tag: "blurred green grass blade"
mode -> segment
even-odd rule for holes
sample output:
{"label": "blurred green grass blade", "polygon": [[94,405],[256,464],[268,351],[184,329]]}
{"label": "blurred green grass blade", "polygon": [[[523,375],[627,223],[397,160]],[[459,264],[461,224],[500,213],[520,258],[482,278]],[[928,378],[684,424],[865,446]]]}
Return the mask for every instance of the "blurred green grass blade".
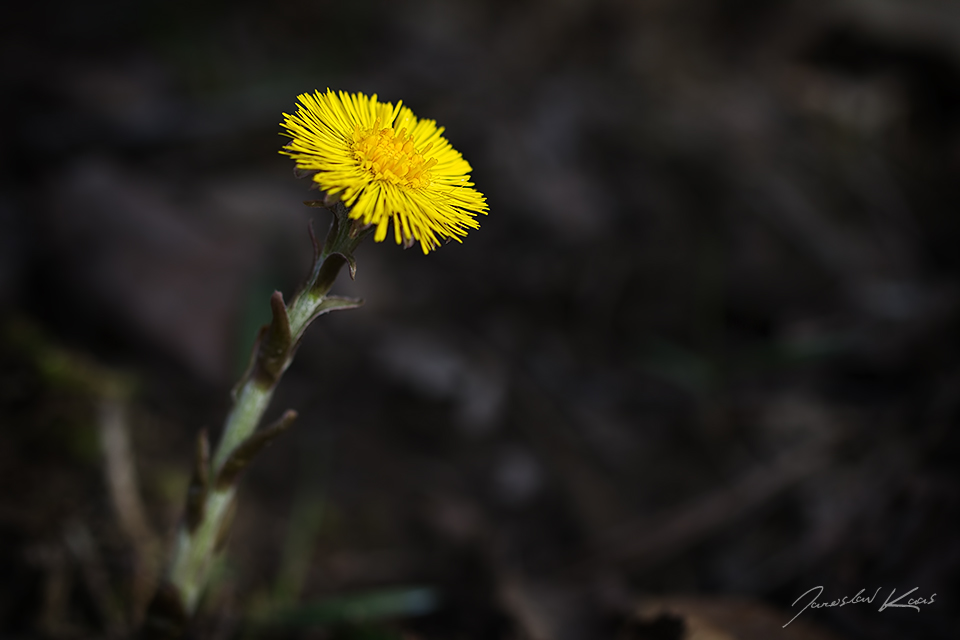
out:
{"label": "blurred green grass blade", "polygon": [[319,626],[343,623],[352,623],[394,618],[415,617],[429,614],[436,610],[440,600],[438,592],[434,588],[420,586],[378,590],[352,595],[340,596],[298,606],[276,610],[256,622],[264,626]]}

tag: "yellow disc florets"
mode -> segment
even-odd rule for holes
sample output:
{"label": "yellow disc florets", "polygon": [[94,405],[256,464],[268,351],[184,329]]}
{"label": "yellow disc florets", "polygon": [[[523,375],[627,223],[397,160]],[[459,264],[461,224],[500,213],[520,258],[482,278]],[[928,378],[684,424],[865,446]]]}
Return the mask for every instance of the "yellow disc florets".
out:
{"label": "yellow disc florets", "polygon": [[415,150],[413,134],[407,135],[407,129],[402,127],[397,134],[391,127],[381,128],[379,117],[373,127],[363,131],[356,127],[352,137],[352,147],[354,154],[362,169],[369,171],[372,178],[416,189],[430,186],[432,176],[429,170],[438,162],[436,158],[425,159],[425,156],[433,145],[429,143],[419,151]]}

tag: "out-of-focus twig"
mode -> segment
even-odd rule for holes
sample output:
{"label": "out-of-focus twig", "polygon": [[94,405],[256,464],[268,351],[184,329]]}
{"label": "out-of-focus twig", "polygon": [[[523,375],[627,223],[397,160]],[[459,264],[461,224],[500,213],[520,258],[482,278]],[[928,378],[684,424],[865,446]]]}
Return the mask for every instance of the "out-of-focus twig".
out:
{"label": "out-of-focus twig", "polygon": [[[130,622],[135,625],[141,619],[159,568],[159,540],[149,524],[139,491],[134,454],[130,439],[128,416],[129,400],[134,390],[134,383],[129,376],[98,364],[85,357],[54,345],[47,341],[39,330],[26,321],[12,321],[5,328],[10,340],[16,342],[35,362],[39,370],[51,383],[77,391],[94,402],[97,412],[97,424],[105,479],[112,507],[119,527],[129,543],[133,553],[133,570],[131,578]],[[65,542],[84,568],[85,575],[99,575],[92,581],[86,579],[87,585],[105,593],[109,586],[109,578],[105,570],[89,572],[95,548],[88,532],[72,527]],[[103,604],[105,619],[113,615]]]}
{"label": "out-of-focus twig", "polygon": [[155,537],[148,523],[140,496],[129,433],[126,402],[122,398],[108,397],[101,401],[99,409],[99,423],[102,453],[104,457],[105,473],[112,502],[120,525],[126,535],[141,548]]}
{"label": "out-of-focus twig", "polygon": [[821,444],[811,444],[799,450],[788,452],[772,463],[762,464],[746,473],[730,484],[716,489],[660,515],[623,526],[607,535],[596,553],[596,558],[610,562],[628,562],[634,566],[648,566],[665,560],[693,546],[723,527],[767,503],[785,490],[825,468],[831,459],[828,448]]}
{"label": "out-of-focus twig", "polygon": [[42,544],[29,549],[27,555],[28,560],[43,572],[42,603],[36,621],[38,629],[47,637],[54,638],[70,635],[72,631],[67,618],[69,593],[72,587],[72,578],[62,545],[58,544]]}
{"label": "out-of-focus twig", "polygon": [[103,394],[100,402],[98,420],[105,475],[113,508],[121,529],[134,549],[135,561],[132,590],[132,621],[135,626],[141,620],[152,591],[159,569],[159,539],[149,525],[141,499],[135,467],[135,462],[129,434],[128,408],[125,396],[121,393]]}
{"label": "out-of-focus twig", "polygon": [[122,637],[128,632],[128,623],[118,603],[108,575],[95,543],[88,528],[82,522],[71,522],[64,531],[64,540],[66,547],[79,565],[81,577],[103,622],[106,637]]}
{"label": "out-of-focus twig", "polygon": [[518,575],[505,570],[499,572],[498,596],[501,604],[522,630],[523,637],[527,640],[553,640],[554,635],[551,631],[551,625],[532,599],[529,592]]}

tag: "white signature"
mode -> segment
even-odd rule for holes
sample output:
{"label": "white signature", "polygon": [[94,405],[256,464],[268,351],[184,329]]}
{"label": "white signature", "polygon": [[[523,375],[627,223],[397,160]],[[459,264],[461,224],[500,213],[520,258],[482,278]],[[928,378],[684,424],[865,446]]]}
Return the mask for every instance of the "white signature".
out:
{"label": "white signature", "polygon": [[[818,602],[817,599],[823,594],[824,586],[818,586],[810,589],[799,597],[791,606],[796,606],[806,595],[816,592],[812,599],[788,622],[783,626],[784,628],[791,623],[808,608],[812,609],[840,607],[850,604],[858,604],[863,603],[872,604],[882,588],[877,588],[873,595],[868,597],[863,595],[865,589],[861,589],[853,598],[844,597],[828,602]],[[877,611],[881,612],[888,608],[911,608],[919,612],[921,605],[933,604],[937,594],[934,593],[927,598],[919,597],[911,598],[905,603],[899,602],[919,589],[919,587],[915,587],[891,601],[896,592],[896,588],[892,591]]]}

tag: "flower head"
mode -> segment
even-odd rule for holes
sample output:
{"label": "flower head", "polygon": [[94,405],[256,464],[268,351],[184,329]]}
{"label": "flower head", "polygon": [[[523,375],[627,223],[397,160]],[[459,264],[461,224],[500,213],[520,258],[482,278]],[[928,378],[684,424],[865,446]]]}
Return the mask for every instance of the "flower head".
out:
{"label": "flower head", "polygon": [[329,195],[338,195],[350,209],[349,217],[375,227],[374,239],[378,242],[386,238],[391,220],[396,243],[409,246],[418,241],[426,254],[446,239],[460,240],[471,228],[478,228],[477,213],[487,214],[487,203],[470,180],[471,167],[442,135],[444,129],[433,120],[417,119],[409,108],[396,104],[379,102],[376,95],[328,91],[300,95],[296,115],[284,114],[284,134],[293,139],[280,152],[296,160],[297,169],[314,172],[313,181]]}

